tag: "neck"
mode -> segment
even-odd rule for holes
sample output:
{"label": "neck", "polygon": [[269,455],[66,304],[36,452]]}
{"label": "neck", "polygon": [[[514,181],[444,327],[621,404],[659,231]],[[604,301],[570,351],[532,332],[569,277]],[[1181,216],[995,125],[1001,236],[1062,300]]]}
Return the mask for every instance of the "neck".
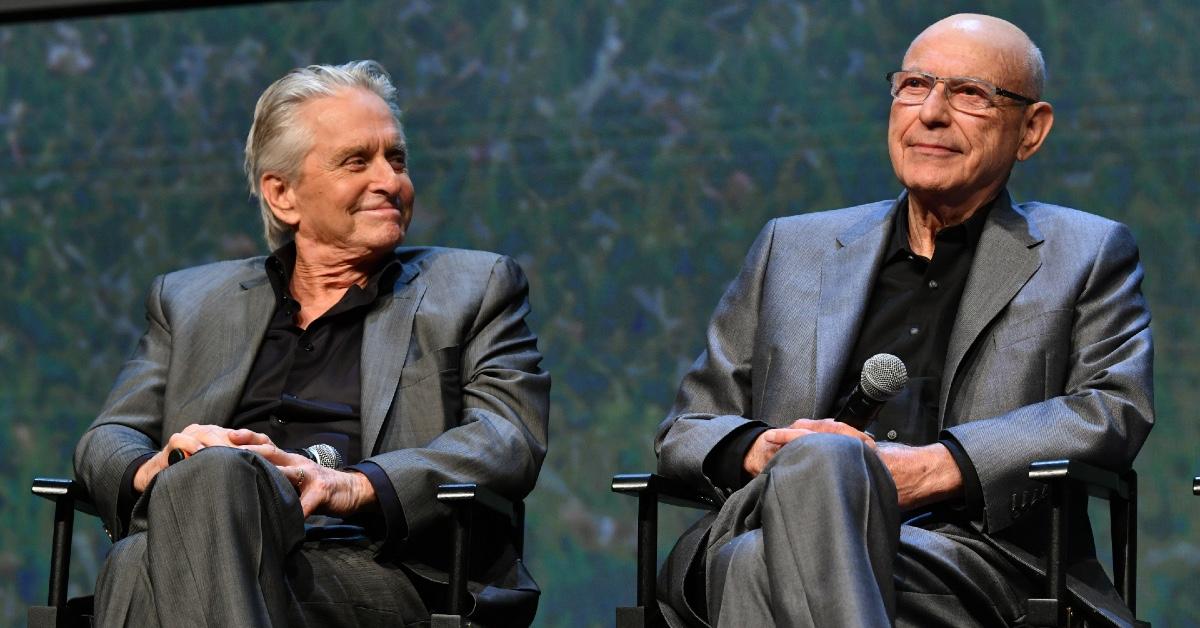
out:
{"label": "neck", "polygon": [[303,244],[298,237],[296,244],[296,263],[290,278],[289,289],[292,295],[302,306],[296,318],[297,326],[304,328],[339,301],[352,285],[365,286],[371,273],[378,265],[384,255],[370,254],[359,257],[347,256],[346,252],[308,242]]}
{"label": "neck", "polygon": [[995,197],[998,191],[989,189],[971,196],[964,201],[951,202],[941,198],[926,196],[910,191],[908,198],[908,237],[911,250],[924,258],[932,258],[935,248],[935,237],[940,230],[960,224],[966,221]]}

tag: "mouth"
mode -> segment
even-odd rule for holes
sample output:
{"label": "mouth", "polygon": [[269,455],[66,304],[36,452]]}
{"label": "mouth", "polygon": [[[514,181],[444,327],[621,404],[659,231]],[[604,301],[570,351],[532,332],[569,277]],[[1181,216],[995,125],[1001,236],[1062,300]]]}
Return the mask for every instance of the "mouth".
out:
{"label": "mouth", "polygon": [[910,148],[918,153],[931,156],[946,156],[960,153],[961,151],[951,147],[935,143],[919,142],[910,144]]}
{"label": "mouth", "polygon": [[361,208],[357,211],[363,212],[376,213],[387,213],[392,212],[398,214],[400,213],[400,209],[392,205],[381,205],[381,206],[366,208]]}

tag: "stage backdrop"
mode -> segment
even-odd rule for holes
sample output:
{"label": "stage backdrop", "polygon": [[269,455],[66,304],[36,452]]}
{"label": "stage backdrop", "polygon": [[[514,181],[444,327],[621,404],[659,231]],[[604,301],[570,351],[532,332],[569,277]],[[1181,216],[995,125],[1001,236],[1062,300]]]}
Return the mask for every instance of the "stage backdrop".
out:
{"label": "stage backdrop", "polygon": [[[545,592],[537,622],[543,626],[611,626],[614,606],[633,603],[634,502],[607,489],[612,473],[653,469],[652,436],[686,367],[701,350],[706,320],[759,228],[772,217],[894,197],[899,191],[886,157],[885,130],[889,98],[883,74],[897,67],[907,44],[926,23],[967,7],[957,2],[773,2],[383,1],[283,3],[0,27],[0,509],[0,624],[21,625],[27,604],[44,599],[51,507],[28,493],[33,476],[71,474],[71,451],[144,327],[141,299],[154,276],[174,268],[264,253],[256,205],[249,199],[239,165],[255,98],[271,81],[297,65],[374,57],[390,70],[399,88],[418,199],[410,242],[485,249],[513,255],[530,275],[534,325],[554,381],[551,450],[537,488],[528,502],[527,559]],[[1015,196],[1073,206],[1126,222],[1141,243],[1156,339],[1158,425],[1141,455],[1140,613],[1162,627],[1200,623],[1200,498],[1190,497],[1190,476],[1200,472],[1197,324],[1200,142],[1198,4],[1183,0],[1152,3],[983,1],[969,6],[1016,21],[1042,46],[1051,71],[1046,97],[1057,106],[1057,123],[1043,152],[1018,168],[1011,185]],[[79,519],[71,590],[90,589],[108,544],[94,519]],[[695,514],[674,510],[667,515],[662,547]]]}

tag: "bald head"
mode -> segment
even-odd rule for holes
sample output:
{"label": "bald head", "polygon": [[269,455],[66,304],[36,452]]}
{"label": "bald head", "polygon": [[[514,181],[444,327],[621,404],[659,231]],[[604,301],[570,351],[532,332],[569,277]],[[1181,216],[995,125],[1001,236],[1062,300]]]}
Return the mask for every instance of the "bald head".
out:
{"label": "bald head", "polygon": [[996,58],[998,76],[980,77],[994,81],[1003,80],[1024,95],[1041,100],[1045,79],[1045,64],[1040,50],[1022,30],[1006,20],[986,15],[965,13],[947,17],[931,25],[914,39],[905,56],[905,68],[914,50],[924,45],[959,45],[976,46],[988,49]]}

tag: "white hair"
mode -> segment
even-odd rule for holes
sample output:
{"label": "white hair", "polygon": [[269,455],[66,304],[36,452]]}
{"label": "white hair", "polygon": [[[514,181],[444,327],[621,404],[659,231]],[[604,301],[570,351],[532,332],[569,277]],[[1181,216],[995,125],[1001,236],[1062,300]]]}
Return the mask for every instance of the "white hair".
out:
{"label": "white hair", "polygon": [[393,116],[402,147],[405,143],[395,88],[386,70],[375,60],[361,60],[338,65],[312,65],[292,70],[269,86],[260,97],[255,107],[254,118],[246,142],[244,167],[251,194],[258,197],[266,242],[273,251],[295,238],[293,228],[276,217],[260,191],[261,176],[269,172],[279,174],[287,181],[294,182],[298,176],[303,159],[312,147],[311,130],[298,120],[298,112],[303,104],[313,99],[331,96],[341,90],[349,88],[364,89],[380,97],[387,105]]}
{"label": "white hair", "polygon": [[1033,89],[1033,93],[1026,95],[1037,100],[1041,100],[1043,95],[1047,73],[1046,67],[1043,55],[1039,48],[1030,40],[1026,53],[1027,75],[1027,79],[1030,83],[1029,88]]}

